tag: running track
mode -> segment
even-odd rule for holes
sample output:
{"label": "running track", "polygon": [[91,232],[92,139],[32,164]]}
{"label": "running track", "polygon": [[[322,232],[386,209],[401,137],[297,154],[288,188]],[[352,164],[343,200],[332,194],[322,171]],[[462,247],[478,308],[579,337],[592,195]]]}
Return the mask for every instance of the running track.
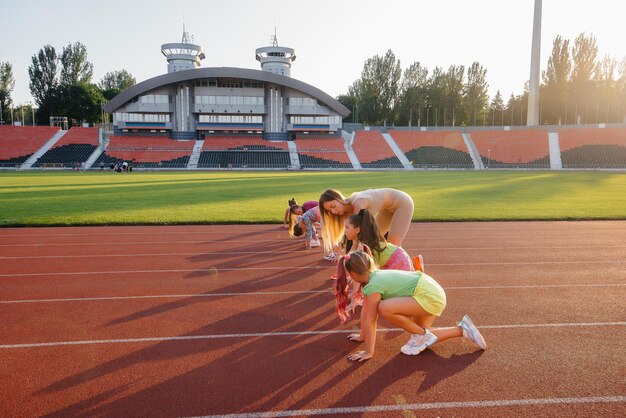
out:
{"label": "running track", "polygon": [[398,352],[409,336],[381,321],[375,358],[356,365],[345,358],[358,345],[345,339],[357,321],[341,326],[335,318],[329,278],[334,265],[321,259],[321,251],[305,251],[301,240],[289,240],[285,230],[276,225],[123,227],[0,229],[0,416],[196,416],[236,414],[241,417],[306,415],[415,417],[424,416],[625,416],[626,405],[626,222],[505,222],[499,223],[414,223],[404,246],[412,254],[423,253],[427,271],[447,290],[448,306],[437,325],[452,325],[468,312],[487,339],[488,348],[484,353],[462,339],[445,341],[413,358]]}

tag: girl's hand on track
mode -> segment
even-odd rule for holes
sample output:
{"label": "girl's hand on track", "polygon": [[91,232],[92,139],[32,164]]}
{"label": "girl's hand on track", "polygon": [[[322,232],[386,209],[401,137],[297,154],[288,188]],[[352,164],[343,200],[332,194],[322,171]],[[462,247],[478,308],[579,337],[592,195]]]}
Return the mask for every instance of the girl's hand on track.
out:
{"label": "girl's hand on track", "polygon": [[365,339],[361,337],[360,333],[352,333],[346,338],[352,341],[359,342],[363,342],[364,340]]}
{"label": "girl's hand on track", "polygon": [[352,361],[357,361],[361,362],[371,358],[372,356],[373,355],[365,351],[359,351],[349,356],[348,359]]}

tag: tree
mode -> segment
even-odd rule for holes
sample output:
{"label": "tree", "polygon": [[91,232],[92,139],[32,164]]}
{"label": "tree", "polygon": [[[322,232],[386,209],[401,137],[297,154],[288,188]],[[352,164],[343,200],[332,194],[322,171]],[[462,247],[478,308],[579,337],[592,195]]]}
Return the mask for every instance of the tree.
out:
{"label": "tree", "polygon": [[34,98],[37,104],[41,106],[48,98],[50,93],[58,86],[57,69],[58,60],[55,48],[47,44],[35,55],[32,56],[32,63],[28,70],[30,79],[29,85],[31,94]]}
{"label": "tree", "polygon": [[478,120],[487,106],[488,100],[488,84],[486,81],[487,70],[482,67],[478,62],[474,62],[468,69],[467,74],[467,81],[464,87],[464,94],[463,107],[468,117],[468,124],[477,125]]}
{"label": "tree", "polygon": [[130,87],[136,84],[136,80],[130,73],[125,70],[107,72],[100,81],[99,86],[102,89],[104,97],[108,100],[112,99],[116,95]]}
{"label": "tree", "polygon": [[400,124],[413,126],[417,120],[417,125],[421,125],[421,114],[424,108],[426,102],[428,77],[428,69],[421,66],[420,62],[416,61],[407,68],[404,72],[401,84],[401,91],[399,101],[398,116],[398,120]]}
{"label": "tree", "polygon": [[356,96],[349,94],[339,95],[336,99],[347,108],[351,110],[351,114],[342,119],[344,123],[358,123],[358,119],[357,102],[358,98]]}
{"label": "tree", "polygon": [[353,87],[353,91],[357,92],[359,107],[364,118],[364,122],[373,123],[381,123],[386,125],[387,121],[393,120],[395,113],[395,108],[400,92],[400,80],[402,73],[399,59],[398,61],[392,51],[388,50],[384,57],[379,56],[375,56],[367,60],[364,66],[360,80]]}
{"label": "tree", "polygon": [[553,42],[553,47],[552,52],[548,60],[547,69],[542,73],[543,83],[543,87],[540,95],[542,106],[542,118],[552,123],[556,123],[560,121],[567,123],[567,109],[570,86],[570,81],[572,66],[569,49],[569,40],[563,40],[562,36],[557,36]]}
{"label": "tree", "polygon": [[12,104],[11,94],[15,86],[15,82],[12,71],[12,65],[8,62],[0,62],[0,121],[8,121],[10,113],[8,109]]}
{"label": "tree", "polygon": [[461,65],[462,66],[450,66],[444,77],[443,108],[443,126],[456,125],[456,120],[463,117],[462,107],[463,91],[465,71],[465,67]]}
{"label": "tree", "polygon": [[60,84],[67,85],[71,85],[80,82],[91,82],[93,71],[93,64],[87,61],[87,51],[85,45],[79,42],[75,42],[73,45],[71,43],[64,47],[60,56],[61,69],[60,78]]}
{"label": "tree", "polygon": [[505,107],[503,99],[500,90],[497,90],[496,94],[492,100],[490,104],[491,120],[491,125],[496,125],[496,121],[499,120],[501,121],[503,118],[503,114]]}
{"label": "tree", "polygon": [[574,103],[577,108],[577,113],[583,117],[584,123],[588,123],[592,119],[589,114],[589,110],[594,108],[597,99],[594,94],[594,83],[593,81],[597,65],[596,61],[598,49],[594,35],[585,36],[583,32],[575,40],[572,52],[573,67],[571,78],[573,99]]}
{"label": "tree", "polygon": [[57,87],[51,94],[46,102],[42,104],[38,113],[40,119],[45,120],[51,116],[60,115],[66,116],[71,120],[75,120],[79,123],[83,121],[90,122],[101,122],[101,106],[104,99],[101,91],[97,85],[84,82],[78,82],[71,85],[64,84]]}

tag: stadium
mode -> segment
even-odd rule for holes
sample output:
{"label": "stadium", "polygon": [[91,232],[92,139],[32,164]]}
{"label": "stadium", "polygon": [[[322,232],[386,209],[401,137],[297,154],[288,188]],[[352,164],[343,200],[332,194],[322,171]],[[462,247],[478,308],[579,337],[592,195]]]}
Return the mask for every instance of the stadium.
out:
{"label": "stadium", "polygon": [[189,34],[183,31],[182,42],[163,44],[161,50],[167,61],[168,73],[136,84],[110,100],[102,109],[112,115],[114,123],[94,128],[72,128],[68,131],[53,127],[0,126],[0,167],[4,169],[99,169],[129,164],[135,169],[217,170],[221,169],[322,170],[507,169],[626,169],[626,124],[604,123],[583,125],[474,127],[434,126],[403,127],[367,126],[342,122],[349,119],[350,110],[320,89],[290,77],[292,65],[296,58],[294,49],[280,46],[274,35],[272,45],[254,51],[262,70],[223,67],[201,68],[204,47],[191,43]]}
{"label": "stadium", "polygon": [[[108,97],[95,124],[51,115],[49,126],[35,126],[34,108],[0,128],[0,358],[0,417],[199,417],[248,418],[304,416],[359,417],[587,417],[624,415],[624,343],[626,335],[626,123],[621,105],[566,107],[558,124],[543,123],[538,102],[539,66],[533,49],[528,96],[496,115],[464,110],[467,124],[458,122],[460,108],[410,107],[402,122],[363,123],[359,107],[292,75],[297,49],[280,45],[275,34],[267,46],[241,51],[257,69],[237,65],[202,67],[206,52],[184,29],[181,41],[160,45],[168,68]],[[332,43],[316,40],[315,48],[335,48],[339,26],[364,29],[419,26],[408,2],[392,4],[393,15],[363,18],[357,9],[339,12],[340,4],[321,4],[322,15],[307,7],[292,19],[310,36],[331,24]],[[198,19],[217,34],[219,45],[248,30],[246,14],[266,23],[267,16],[251,2],[208,5],[197,1]],[[115,24],[124,44],[134,44],[133,31],[171,21],[172,9],[151,1],[109,5],[115,18],[105,22],[108,31]],[[83,4],[76,7],[85,23],[74,20],[72,30],[98,31],[100,16],[84,19]],[[463,15],[459,33],[478,29],[479,19]],[[431,2],[447,19],[456,23],[452,8]],[[360,8],[378,10],[378,3],[358,2]],[[105,42],[121,58],[114,36]],[[284,2],[285,13],[292,13],[293,2]],[[542,2],[535,0],[535,24]],[[510,14],[515,1],[500,7]]]}

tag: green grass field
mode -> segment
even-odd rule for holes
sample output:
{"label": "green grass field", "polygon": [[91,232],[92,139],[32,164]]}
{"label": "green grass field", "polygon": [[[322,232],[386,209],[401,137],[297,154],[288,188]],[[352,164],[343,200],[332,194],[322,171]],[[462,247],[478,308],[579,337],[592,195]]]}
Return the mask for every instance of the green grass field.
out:
{"label": "green grass field", "polygon": [[134,172],[129,174],[108,172],[0,172],[0,226],[210,223],[281,223],[287,200],[294,195],[299,202],[317,199],[325,188],[332,187],[341,190],[345,195],[369,188],[389,187],[407,191],[415,201],[414,221],[623,219],[626,219],[626,172],[474,171],[356,172],[235,172]]}

